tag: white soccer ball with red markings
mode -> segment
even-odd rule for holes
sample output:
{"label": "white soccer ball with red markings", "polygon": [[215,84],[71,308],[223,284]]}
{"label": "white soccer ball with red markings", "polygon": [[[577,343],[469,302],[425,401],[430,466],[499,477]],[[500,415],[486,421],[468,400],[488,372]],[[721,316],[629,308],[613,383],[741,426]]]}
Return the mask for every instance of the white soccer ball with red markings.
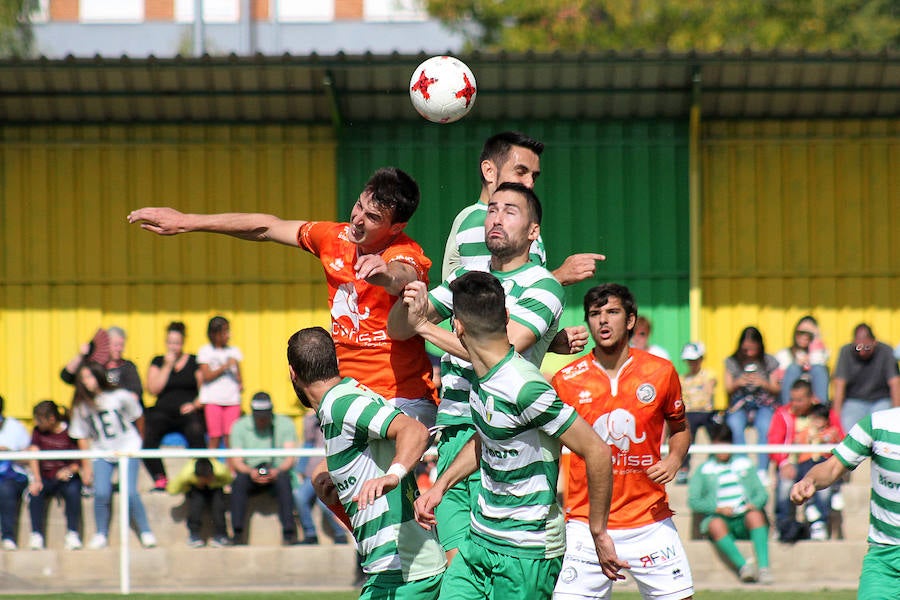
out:
{"label": "white soccer ball with red markings", "polygon": [[410,97],[413,105],[419,114],[429,121],[437,123],[449,123],[459,120],[469,112],[474,104],[477,91],[475,77],[467,65],[458,59],[450,56],[436,56],[426,60],[416,68],[410,81]]}

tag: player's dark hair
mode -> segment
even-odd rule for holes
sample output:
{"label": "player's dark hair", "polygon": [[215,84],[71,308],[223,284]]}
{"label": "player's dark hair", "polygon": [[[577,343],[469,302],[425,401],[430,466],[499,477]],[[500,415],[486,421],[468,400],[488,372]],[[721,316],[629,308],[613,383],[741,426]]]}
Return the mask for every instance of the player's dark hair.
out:
{"label": "player's dark hair", "polygon": [[467,273],[452,281],[449,286],[453,296],[454,315],[473,336],[506,334],[507,316],[505,302],[506,295],[498,279],[489,273],[473,271]]}
{"label": "player's dark hair", "polygon": [[220,316],[216,316],[211,318],[208,324],[207,335],[210,343],[213,343],[213,337],[217,334],[229,327],[229,321],[224,317]]}
{"label": "player's dark hair", "polygon": [[400,169],[393,167],[385,167],[377,170],[366,183],[363,191],[370,193],[375,204],[380,207],[391,211],[391,223],[404,223],[408,222],[417,209],[420,199],[420,193],[418,185],[412,177]]}
{"label": "player's dark hair", "polygon": [[194,469],[195,476],[200,477],[211,477],[214,472],[212,462],[207,458],[201,457],[196,459]]}
{"label": "player's dark hair", "polygon": [[539,199],[532,189],[519,182],[503,182],[497,188],[494,193],[505,191],[510,191],[518,193],[526,198],[531,222],[540,225],[542,218],[542,207]]}
{"label": "player's dark hair", "polygon": [[[587,321],[591,309],[595,307],[602,307],[608,302],[610,297],[618,298],[626,314],[626,321],[628,316],[633,315],[637,318],[638,307],[635,299],[629,288],[623,285],[615,283],[606,283],[594,287],[588,290],[584,297],[583,307],[584,311],[584,319]],[[634,327],[628,331],[629,339],[633,333]]]}
{"label": "player's dark hair", "polygon": [[720,423],[713,428],[710,434],[710,443],[725,443],[729,444],[733,443],[733,433],[730,427],[725,423]]}
{"label": "player's dark hair", "polygon": [[493,135],[485,141],[479,160],[479,171],[482,185],[487,184],[480,168],[481,163],[488,160],[494,163],[499,169],[506,163],[511,149],[516,146],[525,148],[540,156],[544,148],[543,143],[517,131],[507,131]]}
{"label": "player's dark hair", "polygon": [[182,338],[186,336],[186,327],[184,323],[179,321],[174,321],[169,323],[167,327],[167,333],[175,332],[181,334]]}
{"label": "player's dark hair", "polygon": [[310,327],[298,331],[292,335],[288,341],[287,350],[287,356],[288,362],[299,380],[305,384],[328,380],[340,376],[336,351],[333,340],[327,331],[321,327]]}
{"label": "player's dark hair", "polygon": [[0,415],[4,414],[3,413],[5,402],[5,401],[2,395],[0,395]]}

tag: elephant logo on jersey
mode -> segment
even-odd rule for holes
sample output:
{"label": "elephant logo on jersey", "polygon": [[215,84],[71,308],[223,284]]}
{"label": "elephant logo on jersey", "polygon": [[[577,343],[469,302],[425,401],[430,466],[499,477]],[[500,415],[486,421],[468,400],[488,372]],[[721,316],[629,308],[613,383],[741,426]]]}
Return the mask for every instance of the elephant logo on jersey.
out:
{"label": "elephant logo on jersey", "polygon": [[593,423],[593,429],[609,444],[613,445],[622,452],[628,452],[632,443],[641,443],[647,438],[644,432],[639,438],[636,433],[636,419],[628,410],[617,408],[612,411],[601,416]]}
{"label": "elephant logo on jersey", "polygon": [[360,313],[358,305],[358,295],[353,283],[345,283],[340,285],[336,291],[333,299],[331,311],[332,317],[336,322],[340,322],[341,317],[348,317],[353,325],[352,331],[358,331],[360,327],[360,322],[368,318],[370,314],[370,310],[366,308],[364,313]]}
{"label": "elephant logo on jersey", "polygon": [[649,383],[643,383],[637,388],[636,393],[637,398],[641,403],[648,404],[654,400],[657,394],[654,386]]}

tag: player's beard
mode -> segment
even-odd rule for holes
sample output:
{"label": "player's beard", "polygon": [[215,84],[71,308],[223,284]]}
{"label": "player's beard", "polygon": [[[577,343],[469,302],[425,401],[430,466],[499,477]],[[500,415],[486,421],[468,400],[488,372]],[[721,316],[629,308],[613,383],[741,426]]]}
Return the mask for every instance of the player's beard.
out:
{"label": "player's beard", "polygon": [[306,395],[296,382],[292,380],[292,386],[299,401],[305,408],[312,408],[311,403]]}
{"label": "player's beard", "polygon": [[[518,243],[512,239],[504,232],[504,237],[491,237],[489,234],[486,240],[486,244],[492,256],[501,261],[505,261],[521,255],[527,248],[523,243]],[[531,242],[527,241],[529,247]]]}

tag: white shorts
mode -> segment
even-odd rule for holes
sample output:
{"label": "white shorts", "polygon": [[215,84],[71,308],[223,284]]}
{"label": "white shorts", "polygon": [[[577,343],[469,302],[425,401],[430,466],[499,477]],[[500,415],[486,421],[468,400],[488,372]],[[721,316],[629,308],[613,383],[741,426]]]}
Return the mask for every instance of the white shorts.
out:
{"label": "white shorts", "polygon": [[[685,551],[671,518],[653,524],[633,529],[608,531],[614,542],[618,558],[630,564],[629,572],[636,582],[643,598],[652,598],[656,600],[679,600],[693,596],[692,575]],[[587,523],[571,520],[566,523],[566,551],[562,568],[553,595],[554,600],[596,599],[607,599],[611,597],[613,584],[602,572],[597,559],[594,542]]]}
{"label": "white shorts", "polygon": [[422,423],[427,428],[432,428],[435,424],[437,413],[437,406],[434,401],[429,398],[423,398],[411,399],[398,397],[390,400],[389,403],[393,404],[396,408],[408,416]]}

